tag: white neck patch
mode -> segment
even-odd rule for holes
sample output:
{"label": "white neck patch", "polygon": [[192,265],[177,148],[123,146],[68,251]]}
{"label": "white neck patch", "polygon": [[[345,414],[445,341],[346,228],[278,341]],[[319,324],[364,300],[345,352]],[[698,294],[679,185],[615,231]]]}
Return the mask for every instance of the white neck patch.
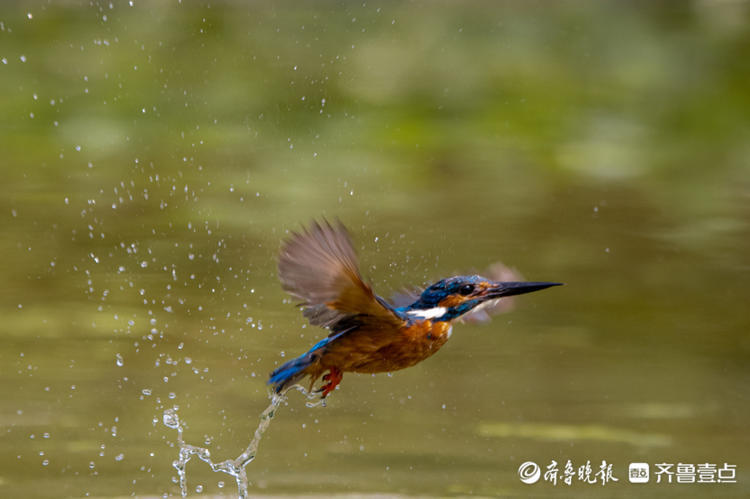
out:
{"label": "white neck patch", "polygon": [[412,316],[419,317],[425,319],[432,319],[436,318],[441,317],[446,313],[447,309],[444,307],[434,307],[434,308],[423,310],[418,310],[408,311],[407,314]]}

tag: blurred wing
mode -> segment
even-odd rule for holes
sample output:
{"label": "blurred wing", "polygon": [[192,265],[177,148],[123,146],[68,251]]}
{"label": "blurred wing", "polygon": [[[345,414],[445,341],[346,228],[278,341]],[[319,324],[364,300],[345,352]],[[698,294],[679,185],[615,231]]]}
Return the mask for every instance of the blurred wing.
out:
{"label": "blurred wing", "polygon": [[[491,316],[511,311],[515,306],[515,302],[514,297],[507,297],[489,301],[477,307],[460,317],[459,321],[467,323],[483,323],[491,320]],[[522,281],[524,280],[520,273],[515,269],[506,266],[500,262],[496,262],[490,266],[488,270],[483,275],[494,281]]]}
{"label": "blurred wing", "polygon": [[339,222],[334,226],[325,221],[321,224],[314,222],[309,229],[299,233],[293,233],[291,238],[285,242],[280,252],[279,267],[279,276],[283,289],[291,295],[301,300],[304,307],[304,314],[312,324],[331,328],[345,318],[360,315],[368,316],[372,320],[395,326],[401,325],[403,321],[391,308],[375,295],[369,285],[363,282],[358,269],[358,260],[346,228]]}
{"label": "blurred wing", "polygon": [[396,293],[391,297],[389,301],[391,305],[395,308],[399,308],[406,307],[416,302],[419,298],[423,290],[416,288],[406,288]]}

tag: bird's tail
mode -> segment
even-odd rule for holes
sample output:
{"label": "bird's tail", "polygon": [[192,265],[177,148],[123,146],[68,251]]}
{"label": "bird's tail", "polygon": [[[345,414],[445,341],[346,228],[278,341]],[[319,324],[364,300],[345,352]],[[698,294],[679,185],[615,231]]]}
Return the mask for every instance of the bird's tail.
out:
{"label": "bird's tail", "polygon": [[274,370],[271,374],[267,383],[272,386],[275,393],[280,393],[289,387],[295,384],[305,376],[307,375],[306,369],[313,364],[319,359],[319,355],[315,352],[317,345],[312,350],[299,357],[285,363]]}

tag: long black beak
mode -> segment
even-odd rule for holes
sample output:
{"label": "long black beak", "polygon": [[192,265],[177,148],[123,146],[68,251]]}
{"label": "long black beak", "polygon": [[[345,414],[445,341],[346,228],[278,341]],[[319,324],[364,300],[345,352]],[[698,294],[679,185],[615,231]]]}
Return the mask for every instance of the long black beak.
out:
{"label": "long black beak", "polygon": [[563,283],[547,282],[496,282],[494,286],[486,290],[486,299],[492,299],[515,295],[523,294],[541,290],[549,287],[563,285]]}

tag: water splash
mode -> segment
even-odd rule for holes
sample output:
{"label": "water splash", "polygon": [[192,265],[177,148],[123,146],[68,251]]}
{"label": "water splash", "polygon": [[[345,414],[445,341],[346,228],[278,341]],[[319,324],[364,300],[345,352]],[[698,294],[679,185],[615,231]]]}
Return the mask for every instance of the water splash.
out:
{"label": "water splash", "polygon": [[169,428],[177,430],[177,442],[179,449],[178,459],[173,462],[173,467],[177,470],[182,497],[188,496],[186,465],[194,455],[207,463],[214,472],[224,472],[235,478],[238,489],[238,497],[244,499],[248,497],[248,483],[246,468],[256,457],[259,444],[263,434],[270,425],[280,404],[286,400],[286,393],[294,388],[307,398],[306,407],[325,407],[325,400],[320,397],[320,391],[309,392],[299,385],[294,385],[280,394],[270,393],[271,403],[260,415],[260,422],[254,433],[253,437],[245,449],[237,458],[216,462],[212,460],[210,451],[206,448],[192,445],[184,441],[184,426],[177,413],[177,408],[166,409],[163,413],[163,424]]}

